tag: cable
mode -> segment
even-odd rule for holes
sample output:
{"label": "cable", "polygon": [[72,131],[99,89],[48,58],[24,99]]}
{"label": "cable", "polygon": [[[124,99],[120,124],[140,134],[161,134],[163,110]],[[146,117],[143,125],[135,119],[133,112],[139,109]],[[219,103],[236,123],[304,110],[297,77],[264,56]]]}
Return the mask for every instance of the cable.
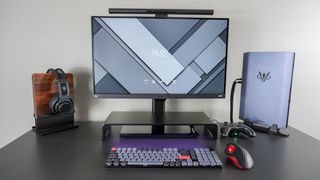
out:
{"label": "cable", "polygon": [[230,97],[230,123],[233,123],[233,107],[234,93],[236,85],[236,84],[240,84],[242,83],[242,79],[240,78],[239,78],[235,80],[234,81],[232,85]]}

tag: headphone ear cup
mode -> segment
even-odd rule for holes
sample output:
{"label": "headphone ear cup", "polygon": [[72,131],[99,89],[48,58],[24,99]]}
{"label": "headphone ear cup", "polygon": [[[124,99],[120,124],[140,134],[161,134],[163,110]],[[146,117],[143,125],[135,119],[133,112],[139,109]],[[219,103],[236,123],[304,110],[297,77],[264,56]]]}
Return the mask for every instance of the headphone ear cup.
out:
{"label": "headphone ear cup", "polygon": [[70,97],[65,98],[62,100],[61,98],[56,106],[57,111],[61,113],[70,113],[74,112],[73,101]]}
{"label": "headphone ear cup", "polygon": [[57,104],[59,101],[59,95],[54,95],[50,100],[49,104],[50,110],[54,113],[58,113],[57,110]]}

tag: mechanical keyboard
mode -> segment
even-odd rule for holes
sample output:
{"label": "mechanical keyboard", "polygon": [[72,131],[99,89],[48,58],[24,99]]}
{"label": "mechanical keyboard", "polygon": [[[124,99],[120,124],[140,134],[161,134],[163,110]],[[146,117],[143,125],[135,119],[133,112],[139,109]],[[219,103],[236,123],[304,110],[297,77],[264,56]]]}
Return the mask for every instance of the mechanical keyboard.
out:
{"label": "mechanical keyboard", "polygon": [[157,167],[180,168],[222,168],[222,163],[220,159],[216,153],[213,148],[147,148],[125,147],[112,147],[110,152],[105,163],[106,166],[112,168],[137,167]]}

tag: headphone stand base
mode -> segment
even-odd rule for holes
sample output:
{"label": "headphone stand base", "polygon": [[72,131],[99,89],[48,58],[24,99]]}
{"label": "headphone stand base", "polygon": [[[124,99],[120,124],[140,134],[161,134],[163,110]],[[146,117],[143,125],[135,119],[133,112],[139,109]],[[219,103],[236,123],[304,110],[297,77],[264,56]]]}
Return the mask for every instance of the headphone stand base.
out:
{"label": "headphone stand base", "polygon": [[79,127],[79,125],[72,124],[68,124],[68,125],[59,126],[51,128],[43,129],[39,130],[38,131],[34,125],[32,128],[32,130],[38,134],[42,136],[43,136],[54,133],[63,131],[71,129],[74,129]]}
{"label": "headphone stand base", "polygon": [[67,114],[54,114],[43,117],[35,117],[35,126],[32,127],[33,131],[40,135],[45,135],[66,130],[77,128],[79,127],[79,125],[75,125],[74,120],[74,115],[73,113],[69,113]]}

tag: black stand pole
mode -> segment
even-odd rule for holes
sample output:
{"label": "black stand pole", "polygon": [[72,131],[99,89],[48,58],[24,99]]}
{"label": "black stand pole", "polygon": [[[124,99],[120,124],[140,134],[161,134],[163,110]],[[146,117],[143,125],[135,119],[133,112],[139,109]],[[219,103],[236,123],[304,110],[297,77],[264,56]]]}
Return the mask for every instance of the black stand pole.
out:
{"label": "black stand pole", "polygon": [[154,118],[155,116],[154,121],[155,119],[154,125],[152,125],[152,134],[156,135],[163,134],[165,133],[163,120],[164,115],[165,111],[165,103],[166,99],[152,99],[152,111]]}
{"label": "black stand pole", "polygon": [[235,88],[237,84],[241,84],[242,83],[242,79],[240,78],[239,78],[235,80],[232,85],[230,97],[230,123],[233,123],[233,108],[234,94]]}

